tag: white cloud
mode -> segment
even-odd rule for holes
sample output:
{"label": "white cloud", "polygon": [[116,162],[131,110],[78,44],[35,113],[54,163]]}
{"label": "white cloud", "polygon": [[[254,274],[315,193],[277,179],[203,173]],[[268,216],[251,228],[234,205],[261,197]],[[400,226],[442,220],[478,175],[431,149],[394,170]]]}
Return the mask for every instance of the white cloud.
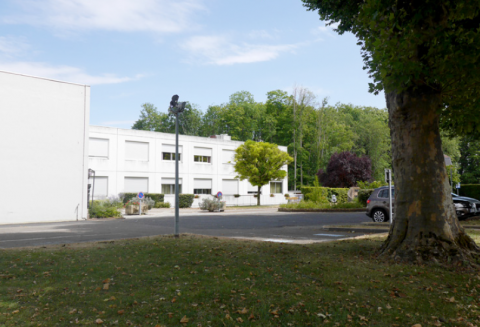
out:
{"label": "white cloud", "polygon": [[133,77],[120,77],[113,74],[90,75],[79,68],[65,65],[59,66],[55,66],[44,63],[36,62],[0,62],[0,70],[46,78],[87,85],[114,84],[137,80],[143,77],[143,75],[137,75]]}
{"label": "white cloud", "polygon": [[25,13],[15,16],[3,17],[2,22],[7,23],[40,25],[52,27],[60,31],[97,30],[95,29],[118,31],[150,31],[164,33],[179,32],[192,26],[192,17],[195,12],[205,9],[200,0],[73,0],[17,0],[15,3],[20,5]]}
{"label": "white cloud", "polygon": [[328,26],[325,24],[322,26],[317,27],[317,28],[312,31],[312,34],[317,35],[328,35],[332,36],[335,35],[334,29],[338,28],[339,24],[340,23],[333,23],[333,24]]}
{"label": "white cloud", "polygon": [[275,45],[242,43],[236,44],[232,42],[227,38],[222,36],[196,36],[187,40],[187,42],[181,45],[183,49],[189,51],[192,57],[198,59],[207,64],[224,65],[230,65],[242,63],[249,63],[269,61],[278,57],[281,53],[288,52],[292,52],[303,43],[293,44]]}
{"label": "white cloud", "polygon": [[4,55],[5,56],[17,55],[21,54],[29,48],[29,45],[20,38],[8,36],[0,36],[0,53]]}

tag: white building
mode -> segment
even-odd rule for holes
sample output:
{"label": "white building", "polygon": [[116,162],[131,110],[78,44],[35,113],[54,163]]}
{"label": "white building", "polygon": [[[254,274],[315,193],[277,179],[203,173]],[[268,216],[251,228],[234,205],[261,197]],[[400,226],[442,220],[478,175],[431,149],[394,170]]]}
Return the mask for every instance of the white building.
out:
{"label": "white building", "polygon": [[[165,202],[170,202],[174,206],[175,162],[175,134],[104,127],[90,126],[89,139],[89,160],[88,167],[94,170],[96,174],[94,194],[96,198],[114,196],[124,192],[135,192],[161,193],[165,194]],[[187,193],[200,195],[194,201],[193,207],[197,207],[201,199],[221,191],[228,205],[255,205],[257,199],[253,197],[257,191],[257,187],[253,187],[248,181],[241,181],[235,178],[236,174],[232,163],[235,149],[244,142],[232,141],[228,135],[220,135],[214,138],[179,135],[179,151],[180,155],[179,174],[180,193]],[[286,203],[284,195],[288,191],[287,177],[280,181],[273,181],[262,187],[261,204],[273,204]],[[287,151],[286,147],[279,146],[280,150]]]}
{"label": "white building", "polygon": [[2,202],[0,209],[0,224],[13,223],[75,220],[87,217],[87,191],[88,131],[90,96],[90,87],[86,86],[0,71],[0,180],[1,184],[0,195]]}

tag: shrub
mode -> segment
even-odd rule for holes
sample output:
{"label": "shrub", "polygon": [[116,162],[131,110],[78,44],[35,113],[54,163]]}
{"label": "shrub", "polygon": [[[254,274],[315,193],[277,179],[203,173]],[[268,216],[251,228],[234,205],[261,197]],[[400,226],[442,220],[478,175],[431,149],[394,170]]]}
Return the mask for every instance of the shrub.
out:
{"label": "shrub", "polygon": [[288,193],[284,195],[286,197],[284,198],[289,198],[290,196]]}
{"label": "shrub", "polygon": [[99,200],[93,201],[93,203],[89,209],[89,214],[90,218],[114,218],[121,217],[121,214],[116,205],[117,204],[112,204],[108,199],[106,200]]}
{"label": "shrub", "polygon": [[358,202],[365,206],[367,205],[367,201],[370,196],[374,190],[375,189],[360,189],[358,192],[358,199],[357,197]]}
{"label": "shrub", "polygon": [[337,188],[317,187],[313,187],[305,186],[301,188],[302,194],[304,194],[306,200],[318,203],[328,203],[331,201],[332,195],[335,195],[337,199],[337,203],[344,203],[348,202],[348,188]]}
{"label": "shrub", "polygon": [[480,199],[480,184],[463,184],[464,185],[461,185],[460,191],[459,193],[463,196],[472,197],[470,198]]}
{"label": "shrub", "polygon": [[146,204],[148,205],[148,209],[152,209],[154,206],[156,202],[152,199],[149,197],[145,197],[144,201],[143,199],[142,201]]}
{"label": "shrub", "polygon": [[300,201],[302,202],[295,203],[281,204],[279,208],[299,209],[352,209],[356,208],[360,209],[365,207],[360,203],[358,202],[340,203],[333,205],[329,203],[318,203],[311,201]]}
{"label": "shrub", "polygon": [[223,202],[221,202],[217,200],[214,198],[204,198],[199,205],[200,209],[205,210],[210,210],[208,211],[215,210],[220,210],[223,206]]}
{"label": "shrub", "polygon": [[194,194],[179,194],[179,208],[189,208],[192,206],[194,198]]}
{"label": "shrub", "polygon": [[367,181],[358,181],[357,184],[358,187],[360,187],[360,189],[374,189],[378,188],[382,186],[387,186],[388,184],[388,183],[381,181],[374,181],[370,183]]}
{"label": "shrub", "polygon": [[169,202],[156,202],[154,207],[157,208],[170,208],[170,206],[171,206]]}
{"label": "shrub", "polygon": [[[144,193],[145,197],[149,197],[150,198],[155,202],[164,202],[164,194],[154,193]],[[119,196],[122,197],[123,195],[123,203],[125,204],[130,200],[137,197],[138,193],[120,193]]]}

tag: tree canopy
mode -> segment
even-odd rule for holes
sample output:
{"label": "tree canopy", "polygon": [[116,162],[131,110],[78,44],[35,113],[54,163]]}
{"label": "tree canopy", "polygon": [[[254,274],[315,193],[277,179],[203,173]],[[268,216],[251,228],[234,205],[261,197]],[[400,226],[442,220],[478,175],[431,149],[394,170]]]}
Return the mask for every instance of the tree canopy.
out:
{"label": "tree canopy", "polygon": [[[272,181],[285,178],[287,172],[281,168],[283,168],[294,160],[285,152],[280,150],[277,145],[265,142],[256,142],[249,140],[235,150],[235,162],[234,167],[235,171],[238,175],[236,178],[243,180],[247,179],[252,186],[258,186],[258,195],[260,195],[260,188]],[[260,196],[257,197],[257,205],[260,205]]]}
{"label": "tree canopy", "polygon": [[365,66],[373,80],[370,84],[370,91],[376,93],[382,90],[399,92],[409,89],[419,89],[442,94],[442,108],[441,123],[452,132],[466,134],[480,131],[480,117],[477,113],[480,108],[480,67],[478,63],[480,56],[480,1],[438,0],[396,1],[372,0],[302,0],[308,10],[317,10],[322,20],[338,24],[336,29],[340,34],[351,32],[358,37],[361,48]]}

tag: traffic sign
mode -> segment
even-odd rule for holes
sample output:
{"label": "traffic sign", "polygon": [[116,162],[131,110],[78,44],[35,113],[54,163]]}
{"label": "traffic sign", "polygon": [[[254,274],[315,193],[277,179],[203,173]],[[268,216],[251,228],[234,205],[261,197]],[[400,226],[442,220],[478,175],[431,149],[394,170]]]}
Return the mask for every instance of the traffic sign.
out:
{"label": "traffic sign", "polygon": [[139,199],[143,199],[144,197],[144,193],[143,192],[139,192],[137,196]]}
{"label": "traffic sign", "polygon": [[217,198],[221,198],[223,196],[222,192],[218,191],[220,192],[217,192]]}

